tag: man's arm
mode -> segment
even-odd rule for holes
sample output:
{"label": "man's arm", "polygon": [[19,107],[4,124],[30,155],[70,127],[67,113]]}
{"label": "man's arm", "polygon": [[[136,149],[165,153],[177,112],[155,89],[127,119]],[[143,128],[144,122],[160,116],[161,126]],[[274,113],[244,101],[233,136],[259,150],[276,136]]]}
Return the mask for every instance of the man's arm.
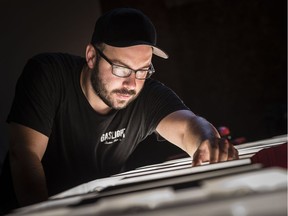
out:
{"label": "man's arm", "polygon": [[13,180],[14,188],[19,204],[23,206],[43,201],[48,199],[48,195],[44,171],[42,166],[41,161],[46,149],[48,141],[48,137],[28,127],[19,124],[11,123],[9,127],[10,127],[10,147],[9,145],[10,161],[11,171]]}
{"label": "man's arm", "polygon": [[159,134],[167,140],[172,143],[176,145],[189,154],[193,159],[193,165],[199,165],[203,162],[209,161],[211,163],[222,161],[230,160],[238,158],[238,153],[234,146],[225,139],[221,139],[219,134],[213,125],[203,118],[197,116],[190,111],[186,110],[181,110],[170,114],[160,121],[156,129]]}

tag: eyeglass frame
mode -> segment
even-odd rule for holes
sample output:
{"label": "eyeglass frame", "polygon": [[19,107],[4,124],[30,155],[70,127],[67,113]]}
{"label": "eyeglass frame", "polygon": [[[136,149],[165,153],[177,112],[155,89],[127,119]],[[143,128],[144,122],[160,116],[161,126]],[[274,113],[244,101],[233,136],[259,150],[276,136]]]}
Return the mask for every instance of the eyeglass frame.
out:
{"label": "eyeglass frame", "polygon": [[[145,80],[151,77],[154,72],[155,74],[155,70],[152,63],[149,65],[149,69],[145,70],[146,69],[141,69],[135,70],[128,67],[119,65],[114,63],[110,60],[109,59],[102,51],[93,44],[92,44],[95,49],[100,56],[101,57],[111,65],[112,69],[112,74],[118,77],[122,78],[126,78],[130,76],[131,76],[132,72],[136,73],[135,74],[135,78],[139,80]],[[129,69],[129,73],[130,72],[128,75],[122,76],[115,74],[113,68],[114,70],[114,67]],[[140,71],[144,72],[143,71],[147,72],[147,73],[145,78],[137,78],[137,72]]]}

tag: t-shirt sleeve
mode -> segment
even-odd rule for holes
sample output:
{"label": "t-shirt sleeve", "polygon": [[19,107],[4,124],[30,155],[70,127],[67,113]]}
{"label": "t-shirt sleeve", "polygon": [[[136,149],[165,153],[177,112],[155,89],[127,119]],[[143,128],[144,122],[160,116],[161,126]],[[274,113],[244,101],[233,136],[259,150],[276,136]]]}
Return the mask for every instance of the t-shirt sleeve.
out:
{"label": "t-shirt sleeve", "polygon": [[190,110],[176,94],[175,92],[168,87],[161,83],[157,81],[152,81],[148,83],[146,90],[145,99],[145,103],[143,106],[146,111],[146,116],[145,121],[146,131],[148,131],[148,134],[153,134],[151,133],[155,132],[157,126],[162,119],[166,116],[176,111],[181,110]]}
{"label": "t-shirt sleeve", "polygon": [[7,119],[7,123],[13,122],[21,124],[31,128],[49,137],[52,128],[54,116],[56,112],[57,106],[57,102],[59,99],[59,94],[55,93],[59,90],[60,82],[56,79],[54,71],[55,71],[55,65],[51,64],[51,59],[45,59],[44,56],[36,56],[29,60],[25,66],[22,73],[19,78],[16,85],[15,94],[11,109]]}

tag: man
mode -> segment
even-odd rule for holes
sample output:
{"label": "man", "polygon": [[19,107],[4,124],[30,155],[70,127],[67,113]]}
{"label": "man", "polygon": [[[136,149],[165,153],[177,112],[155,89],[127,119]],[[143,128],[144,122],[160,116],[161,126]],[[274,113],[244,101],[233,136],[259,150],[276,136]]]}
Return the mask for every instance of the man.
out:
{"label": "man", "polygon": [[[7,165],[2,174],[7,180],[11,175],[14,189],[18,202],[22,206],[46,200],[50,196],[80,184],[105,176],[120,172],[126,161],[138,144],[150,134],[155,133],[184,150],[193,158],[193,165],[199,165],[204,161],[214,162],[230,160],[238,157],[238,153],[229,142],[221,139],[216,129],[206,120],[194,114],[182,102],[175,93],[161,83],[150,78],[155,71],[152,62],[152,54],[164,58],[168,58],[167,54],[156,46],[156,34],[154,26],[148,18],[139,10],[123,8],[113,10],[103,15],[96,23],[91,42],[86,49],[86,58],[58,53],[49,53],[37,55],[28,61],[17,83],[15,98],[7,121],[10,123],[10,139],[9,158],[11,170]],[[11,204],[8,197],[15,198],[8,192],[12,187],[5,185],[6,203]]]}

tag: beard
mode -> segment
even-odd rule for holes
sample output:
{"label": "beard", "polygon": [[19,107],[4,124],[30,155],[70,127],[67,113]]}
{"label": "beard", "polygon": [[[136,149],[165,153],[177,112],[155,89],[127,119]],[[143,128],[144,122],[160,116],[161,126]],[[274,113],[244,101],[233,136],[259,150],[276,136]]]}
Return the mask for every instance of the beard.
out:
{"label": "beard", "polygon": [[[91,77],[91,81],[92,87],[94,91],[103,102],[109,107],[118,110],[122,109],[128,106],[128,104],[132,102],[137,96],[138,95],[135,90],[129,90],[125,88],[119,89],[115,89],[111,91],[109,91],[107,87],[109,85],[103,81],[104,80],[99,77],[99,69],[98,60],[95,66],[92,70]],[[113,98],[113,95],[117,95],[115,94],[120,94],[131,95],[132,97],[128,100],[122,100]]]}

